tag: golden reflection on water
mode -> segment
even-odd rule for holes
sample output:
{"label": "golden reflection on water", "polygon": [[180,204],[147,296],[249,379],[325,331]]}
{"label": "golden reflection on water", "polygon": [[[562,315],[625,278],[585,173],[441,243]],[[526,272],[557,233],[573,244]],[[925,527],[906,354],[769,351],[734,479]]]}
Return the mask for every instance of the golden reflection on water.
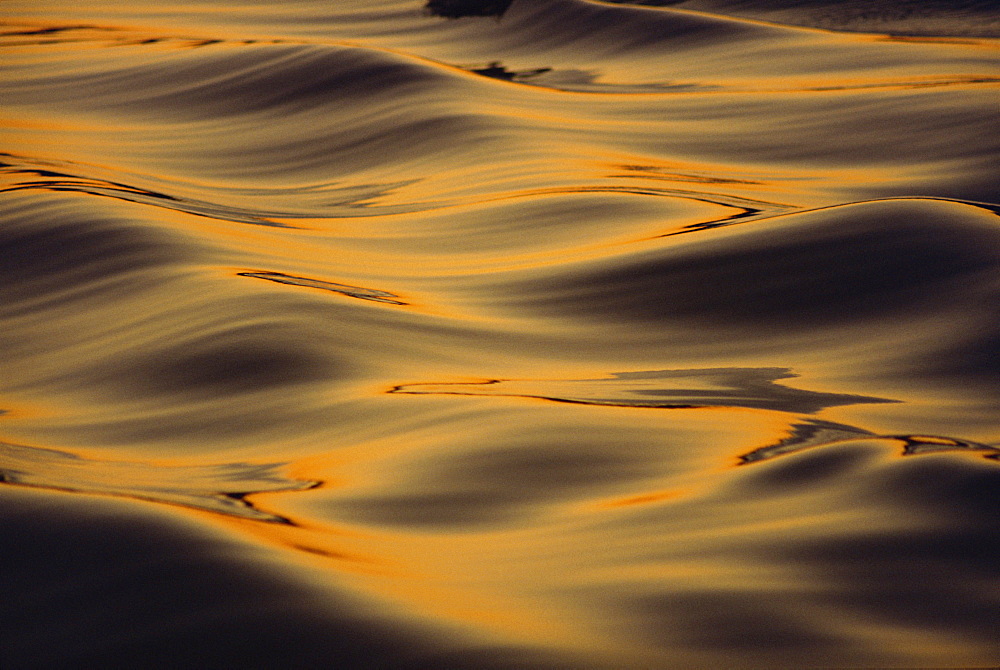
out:
{"label": "golden reflection on water", "polygon": [[[327,631],[288,646],[302,653],[359,635],[388,667],[864,667],[995,664],[997,463],[998,230],[995,185],[997,40],[832,33],[667,9],[642,9],[576,0],[515,1],[500,17],[441,19],[416,0],[228,6],[45,2],[7,6],[2,32],[0,334],[0,477],[9,515],[11,602],[37,603],[42,626],[21,610],[3,613],[11,623],[14,667],[149,659],[154,644],[99,641],[133,624],[117,597],[137,587],[92,587],[134,557],[157,585],[156,559],[139,551],[149,536],[192,562],[153,593],[165,596],[227,571],[198,557],[206,541],[254,581],[283,580]],[[254,628],[242,600],[207,605],[192,597],[178,608],[215,641],[191,643],[152,613],[138,633],[162,630],[175,649],[273,665],[288,651],[277,642],[247,660],[234,642]],[[31,556],[63,518],[95,530],[72,540],[102,560]],[[70,635],[96,609],[111,613],[100,635]],[[357,633],[354,613],[376,632]],[[14,518],[30,507],[28,531]]]}

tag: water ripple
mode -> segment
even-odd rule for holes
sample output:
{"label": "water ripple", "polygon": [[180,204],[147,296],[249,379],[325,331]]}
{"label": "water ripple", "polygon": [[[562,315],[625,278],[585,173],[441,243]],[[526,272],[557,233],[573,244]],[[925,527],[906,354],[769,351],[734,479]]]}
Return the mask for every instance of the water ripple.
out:
{"label": "water ripple", "polygon": [[0,646],[5,667],[296,666],[427,668],[993,667],[997,660],[1000,451],[1000,197],[996,184],[998,51],[990,3],[682,0],[614,3],[578,0],[310,0],[282,3],[200,0],[185,4],[8,0],[1,25],[0,288],[0,537]]}

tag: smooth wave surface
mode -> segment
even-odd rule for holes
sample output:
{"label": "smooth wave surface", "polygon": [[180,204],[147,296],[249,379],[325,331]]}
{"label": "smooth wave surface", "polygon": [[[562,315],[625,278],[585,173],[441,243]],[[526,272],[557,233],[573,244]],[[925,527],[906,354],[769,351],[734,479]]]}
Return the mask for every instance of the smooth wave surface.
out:
{"label": "smooth wave surface", "polygon": [[1000,612],[1000,197],[996,182],[1000,61],[992,3],[592,2],[588,0],[415,0],[141,3],[12,0],[0,20],[0,411],[0,666],[12,668],[108,667],[678,668],[741,667],[988,667],[1000,663],[995,621]]}

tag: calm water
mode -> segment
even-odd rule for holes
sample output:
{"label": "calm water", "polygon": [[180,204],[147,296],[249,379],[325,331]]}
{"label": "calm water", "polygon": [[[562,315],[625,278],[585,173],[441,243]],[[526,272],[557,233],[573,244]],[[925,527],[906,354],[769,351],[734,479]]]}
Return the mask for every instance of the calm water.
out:
{"label": "calm water", "polygon": [[[6,668],[109,667],[633,668],[986,666],[1000,664],[1000,194],[997,189],[1000,44],[990,3],[877,3],[683,2],[650,9],[577,0],[349,0],[144,2],[12,0],[2,6],[0,101],[0,357],[0,665]],[[851,29],[838,32],[761,21]]]}

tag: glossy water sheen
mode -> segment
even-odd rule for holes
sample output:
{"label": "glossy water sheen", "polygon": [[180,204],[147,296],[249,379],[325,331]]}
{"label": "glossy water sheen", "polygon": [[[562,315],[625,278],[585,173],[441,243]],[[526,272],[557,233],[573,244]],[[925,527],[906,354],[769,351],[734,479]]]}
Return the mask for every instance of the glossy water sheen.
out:
{"label": "glossy water sheen", "polygon": [[[656,8],[571,0],[481,2],[393,0],[140,2],[13,0],[3,5],[0,208],[0,477],[0,664],[4,667],[154,667],[631,668],[984,666],[1000,664],[1000,420],[1000,194],[996,191],[1000,73],[994,4],[897,3],[663,2]],[[760,18],[865,31],[835,32],[761,22]]]}

